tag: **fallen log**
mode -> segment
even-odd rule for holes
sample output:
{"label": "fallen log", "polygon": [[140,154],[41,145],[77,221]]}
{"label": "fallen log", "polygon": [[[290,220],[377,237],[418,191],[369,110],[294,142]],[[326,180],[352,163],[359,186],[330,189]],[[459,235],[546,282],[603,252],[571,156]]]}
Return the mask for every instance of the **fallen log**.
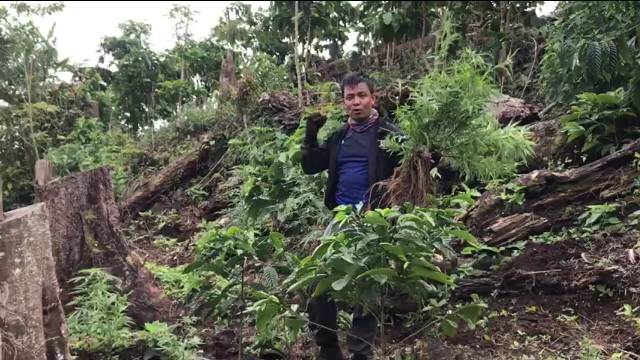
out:
{"label": "fallen log", "polygon": [[63,289],[63,303],[69,298],[68,280],[75,276],[80,269],[96,267],[104,268],[112,274],[122,279],[124,291],[131,294],[130,298],[132,305],[129,310],[131,317],[139,324],[156,320],[164,320],[168,315],[161,310],[168,304],[168,300],[163,298],[160,290],[152,284],[152,276],[142,267],[135,254],[131,252],[120,231],[119,212],[115,199],[109,170],[106,166],[93,170],[74,174],[68,177],[57,179],[37,188],[37,199],[46,203],[50,218],[49,226],[52,239],[52,249],[57,277]]}
{"label": "fallen log", "polygon": [[520,205],[509,203],[508,196],[501,196],[503,189],[498,189],[484,193],[461,219],[474,234],[489,244],[497,246],[524,239],[532,235],[559,228],[575,220],[584,210],[587,205],[612,201],[630,194],[635,178],[640,175],[640,169],[634,165],[634,154],[640,151],[640,138],[616,152],[586,165],[560,173],[544,170],[536,170],[520,177],[516,182],[524,188],[525,202]]}
{"label": "fallen log", "polygon": [[8,212],[5,220],[0,222],[0,345],[0,358],[30,360],[58,359],[62,360],[71,359],[69,351],[64,311],[58,295],[59,290],[51,248],[51,237],[45,204],[39,203],[34,205]]}
{"label": "fallen log", "polygon": [[516,122],[522,125],[529,124],[540,120],[538,113],[538,109],[532,105],[526,103],[523,99],[511,97],[512,96],[503,95],[491,103],[491,111],[496,114],[498,120],[502,125],[506,125],[512,122]]}
{"label": "fallen log", "polygon": [[123,218],[128,219],[135,218],[139,212],[149,209],[160,196],[175,188],[182,183],[189,180],[199,174],[202,167],[208,165],[210,160],[220,158],[226,150],[227,146],[226,140],[205,138],[197,149],[181,157],[156,174],[145,181],[124,201],[121,207],[123,214]]}
{"label": "fallen log", "polygon": [[299,107],[297,98],[291,93],[287,91],[276,91],[264,93],[260,96],[259,102],[260,106],[258,112],[262,117],[269,118],[287,134],[292,134],[297,128],[299,124],[301,114],[303,109]]}
{"label": "fallen log", "polygon": [[498,271],[460,280],[452,296],[458,299],[468,298],[473,294],[484,296],[521,296],[532,293],[550,295],[587,293],[596,292],[597,285],[603,285],[612,290],[635,293],[639,283],[638,273],[640,270],[629,255],[629,251],[635,252],[634,247],[640,234],[636,230],[613,236],[605,233],[593,235],[588,248],[584,241],[570,239],[550,244],[529,244],[522,254],[512,259]]}

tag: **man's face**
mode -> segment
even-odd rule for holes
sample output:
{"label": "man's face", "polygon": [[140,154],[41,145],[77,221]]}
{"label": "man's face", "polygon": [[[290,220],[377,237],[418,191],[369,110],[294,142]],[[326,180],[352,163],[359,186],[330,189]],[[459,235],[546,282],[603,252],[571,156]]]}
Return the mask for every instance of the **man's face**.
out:
{"label": "man's face", "polygon": [[354,86],[345,86],[344,91],[343,100],[348,114],[353,120],[360,121],[368,120],[375,102],[375,96],[370,91],[368,87],[365,83],[360,83]]}

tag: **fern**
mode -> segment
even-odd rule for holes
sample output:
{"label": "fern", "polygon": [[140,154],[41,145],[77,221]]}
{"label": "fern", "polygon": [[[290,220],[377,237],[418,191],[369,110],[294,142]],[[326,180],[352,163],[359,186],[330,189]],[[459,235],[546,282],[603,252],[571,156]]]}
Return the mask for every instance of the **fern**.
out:
{"label": "fern", "polygon": [[549,33],[541,68],[540,78],[543,92],[548,101],[573,101],[578,94],[586,92],[602,93],[622,87],[626,90],[632,90],[632,79],[638,76],[639,70],[640,39],[637,35],[637,30],[640,25],[640,2],[595,2],[587,1],[585,2],[560,2],[556,12],[559,19],[549,28]]}
{"label": "fern", "polygon": [[277,271],[274,267],[270,266],[266,266],[263,268],[262,281],[263,285],[269,290],[273,289],[277,287],[279,283],[279,276]]}
{"label": "fern", "polygon": [[602,48],[599,42],[592,41],[587,43],[584,47],[586,55],[582,56],[585,58],[583,61],[586,65],[583,71],[583,76],[592,79],[596,81],[601,77],[602,71]]}

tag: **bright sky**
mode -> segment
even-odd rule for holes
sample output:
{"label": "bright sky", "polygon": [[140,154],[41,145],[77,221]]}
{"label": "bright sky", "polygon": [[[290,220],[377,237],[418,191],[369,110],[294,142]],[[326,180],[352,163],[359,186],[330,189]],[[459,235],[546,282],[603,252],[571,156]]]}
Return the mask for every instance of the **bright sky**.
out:
{"label": "bright sky", "polygon": [[[207,36],[223,14],[223,10],[233,1],[187,1],[183,2],[169,1],[64,1],[65,7],[63,11],[41,20],[41,29],[45,34],[55,21],[55,35],[57,39],[56,47],[61,58],[68,57],[74,63],[93,65],[97,63],[100,40],[105,36],[119,35],[118,24],[128,20],[148,23],[152,26],[151,45],[154,50],[161,51],[171,47],[175,40],[173,30],[173,21],[167,17],[173,3],[181,3],[198,12],[191,30],[197,40]],[[242,1],[250,4],[255,9],[262,7],[268,7],[269,1]],[[0,1],[0,5],[7,5],[9,1]],[[48,3],[46,0],[39,3]]]}
{"label": "bright sky", "polygon": [[[45,34],[52,24],[56,24],[55,33],[57,40],[56,46],[61,58],[69,58],[72,63],[91,65],[97,64],[98,55],[97,51],[102,37],[120,34],[117,25],[129,19],[148,23],[152,26],[151,45],[155,51],[162,51],[172,46],[175,40],[173,33],[172,21],[167,15],[173,3],[179,2],[161,1],[94,1],[90,2],[82,1],[66,1],[64,11],[44,19],[41,25],[42,30]],[[192,26],[192,31],[196,39],[205,38],[216,24],[231,1],[185,1],[180,3],[190,5],[192,9],[198,12],[195,22]],[[549,14],[556,6],[558,1],[550,1],[538,8],[538,14]],[[269,1],[242,1],[250,4],[254,10],[260,7],[265,8],[269,6]],[[0,5],[8,5],[9,1],[0,1]],[[355,38],[349,41],[346,47],[355,42]]]}

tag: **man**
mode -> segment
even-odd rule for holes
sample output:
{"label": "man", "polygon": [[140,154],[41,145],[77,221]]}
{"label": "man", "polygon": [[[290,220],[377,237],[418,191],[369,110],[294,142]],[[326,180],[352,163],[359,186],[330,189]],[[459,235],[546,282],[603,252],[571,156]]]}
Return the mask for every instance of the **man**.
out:
{"label": "man", "polygon": [[[372,191],[372,185],[380,181],[390,178],[399,162],[398,158],[380,147],[380,141],[390,134],[399,133],[399,129],[385,119],[380,118],[377,110],[373,108],[375,100],[373,83],[366,77],[356,74],[349,74],[342,80],[341,89],[344,103],[348,117],[347,124],[331,135],[325,143],[320,145],[317,139],[318,130],[325,124],[326,118],[319,114],[310,115],[307,119],[302,160],[303,171],[307,174],[314,174],[328,169],[328,179],[325,194],[325,203],[331,210],[338,205],[356,205],[362,203],[373,208],[386,206],[380,203],[381,197],[378,191]],[[325,295],[311,300],[309,313],[315,340],[320,348],[319,359],[334,360],[343,359],[337,336],[337,305]],[[370,359],[374,349],[369,345],[374,343],[377,325],[375,317],[370,314],[363,314],[361,310],[355,309],[352,332],[348,339],[348,348],[353,355],[352,359]],[[326,233],[332,231],[329,227]]]}

